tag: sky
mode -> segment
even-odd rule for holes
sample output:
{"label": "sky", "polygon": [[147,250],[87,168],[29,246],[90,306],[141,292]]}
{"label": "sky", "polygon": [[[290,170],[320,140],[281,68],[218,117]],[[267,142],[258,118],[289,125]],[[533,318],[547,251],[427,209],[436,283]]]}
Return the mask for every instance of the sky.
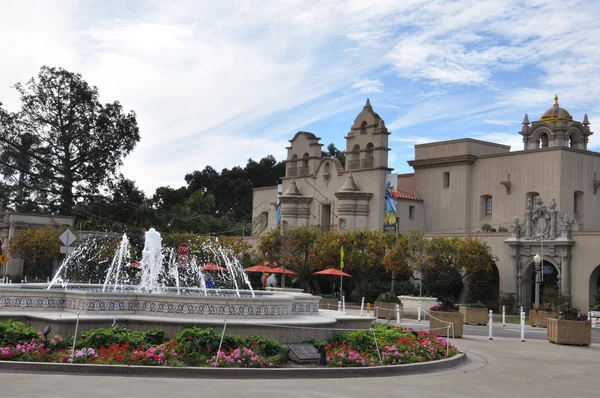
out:
{"label": "sky", "polygon": [[[284,161],[288,142],[298,130],[314,132],[326,147],[330,142],[345,150],[345,136],[368,97],[390,131],[390,165],[399,173],[412,172],[406,161],[413,159],[415,144],[468,137],[510,145],[513,150],[522,150],[523,144],[519,133],[525,112],[533,122],[552,105],[556,93],[561,103],[579,122],[587,112],[593,130],[600,113],[600,1],[547,1],[324,0],[180,1],[56,0],[0,0],[0,100],[8,110],[16,111],[20,104],[13,85],[36,76],[41,65],[58,66],[81,74],[88,83],[98,87],[102,102],[120,101],[125,110],[135,110],[142,139],[132,154],[126,158],[122,172],[150,195],[158,186],[182,187],[185,175],[209,165],[219,171],[270,155]],[[600,150],[600,131],[590,137],[589,149]]]}

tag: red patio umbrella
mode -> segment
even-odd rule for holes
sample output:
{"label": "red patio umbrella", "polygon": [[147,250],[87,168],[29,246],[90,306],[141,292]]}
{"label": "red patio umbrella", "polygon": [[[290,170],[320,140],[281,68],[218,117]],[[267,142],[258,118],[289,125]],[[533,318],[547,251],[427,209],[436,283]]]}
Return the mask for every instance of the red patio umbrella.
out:
{"label": "red patio umbrella", "polygon": [[221,267],[215,264],[207,264],[201,267],[202,272],[203,271],[213,271],[226,272],[228,271],[227,268]]}
{"label": "red patio umbrella", "polygon": [[320,271],[314,273],[314,274],[319,275],[342,276],[345,277],[352,277],[351,275],[344,272],[340,270],[333,268],[327,268],[327,269]]}
{"label": "red patio umbrella", "polygon": [[269,273],[279,274],[283,274],[285,270],[285,275],[297,275],[297,273],[292,271],[288,269],[284,269],[283,267],[278,267],[270,269]]}
{"label": "red patio umbrella", "polygon": [[267,266],[263,264],[259,264],[245,269],[244,271],[246,272],[265,273],[272,273],[273,268]]}

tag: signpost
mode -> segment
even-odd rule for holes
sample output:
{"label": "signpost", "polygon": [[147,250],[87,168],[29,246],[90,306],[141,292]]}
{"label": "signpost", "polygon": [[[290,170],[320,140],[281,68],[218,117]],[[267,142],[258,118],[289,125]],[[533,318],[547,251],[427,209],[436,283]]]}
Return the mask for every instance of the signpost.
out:
{"label": "signpost", "polygon": [[185,243],[182,243],[178,245],[178,255],[179,253],[178,265],[181,267],[185,267],[189,265],[189,254],[190,250],[189,245]]}
{"label": "signpost", "polygon": [[71,246],[75,241],[77,239],[75,235],[68,229],[64,232],[64,233],[59,236],[59,240],[65,245],[60,247],[60,253],[63,254],[68,254],[70,253],[74,250]]}

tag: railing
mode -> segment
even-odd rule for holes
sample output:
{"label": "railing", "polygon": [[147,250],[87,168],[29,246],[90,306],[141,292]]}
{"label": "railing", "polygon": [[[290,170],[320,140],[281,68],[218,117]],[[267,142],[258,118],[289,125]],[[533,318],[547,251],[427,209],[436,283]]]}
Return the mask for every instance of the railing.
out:
{"label": "railing", "polygon": [[301,176],[305,176],[309,174],[309,167],[307,166],[305,167],[299,167],[298,170],[298,175]]}
{"label": "railing", "polygon": [[294,177],[298,175],[298,168],[296,167],[289,167],[288,170],[288,176]]}
{"label": "railing", "polygon": [[349,166],[349,170],[355,170],[360,168],[360,160],[351,160],[348,162]]}

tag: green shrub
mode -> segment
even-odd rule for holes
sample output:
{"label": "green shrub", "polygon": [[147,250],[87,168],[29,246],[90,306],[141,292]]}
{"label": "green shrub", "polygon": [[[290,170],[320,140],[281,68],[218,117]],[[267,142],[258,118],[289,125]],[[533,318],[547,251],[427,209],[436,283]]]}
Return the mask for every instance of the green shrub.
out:
{"label": "green shrub", "polygon": [[156,329],[152,329],[145,332],[131,330],[124,327],[113,327],[111,328],[90,330],[82,333],[77,342],[78,347],[94,348],[107,347],[117,344],[119,345],[128,344],[134,347],[157,345],[161,344],[165,341],[164,334],[164,330]]}
{"label": "green shrub", "polygon": [[396,294],[399,296],[401,295],[414,296],[418,296],[419,294],[419,288],[414,285],[410,280],[402,280],[396,282],[395,287]]}
{"label": "green shrub", "polygon": [[516,306],[517,306],[516,294],[514,292],[511,292],[507,293],[501,293],[500,298],[500,304],[501,306],[505,306],[506,313],[509,314],[516,314],[517,310]]}
{"label": "green shrub", "polygon": [[[216,333],[213,328],[201,329],[195,327],[187,328],[172,338],[179,343],[174,350],[181,355],[184,362],[189,366],[195,366],[204,365],[206,360],[217,353],[221,339],[221,334]],[[222,341],[221,350],[226,352],[238,348],[249,348],[259,351],[262,356],[280,356],[285,357],[287,351],[278,341],[265,338],[261,336],[254,336],[247,338],[225,334]]]}
{"label": "green shrub", "polygon": [[31,327],[26,326],[23,322],[8,320],[4,322],[0,322],[0,346],[16,345],[30,341],[38,337],[38,331]]}

